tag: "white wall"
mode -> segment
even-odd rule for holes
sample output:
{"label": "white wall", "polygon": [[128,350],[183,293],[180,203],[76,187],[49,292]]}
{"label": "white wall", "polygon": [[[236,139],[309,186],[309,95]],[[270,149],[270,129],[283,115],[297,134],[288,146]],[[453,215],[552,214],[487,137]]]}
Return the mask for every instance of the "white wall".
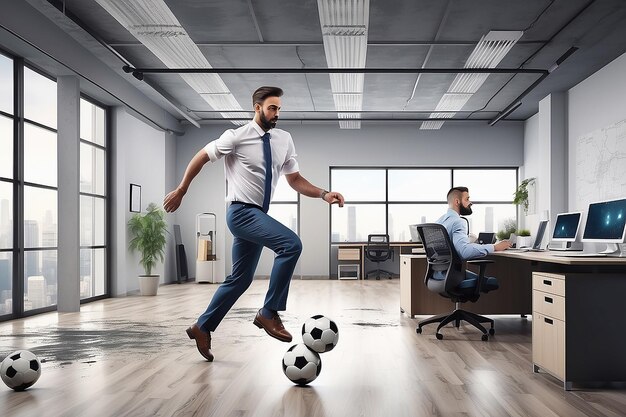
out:
{"label": "white wall", "polygon": [[[139,263],[139,253],[131,254],[128,250],[128,237],[126,225],[132,214],[129,210],[130,197],[129,188],[131,183],[141,185],[141,208],[144,212],[149,203],[153,202],[161,206],[165,192],[171,187],[175,163],[175,146],[173,137],[167,133],[159,131],[130,115],[123,108],[115,108],[112,112],[112,182],[112,221],[113,233],[111,247],[113,251],[112,274],[113,287],[112,295],[119,296],[138,289],[138,275],[144,273]],[[161,275],[161,284],[176,280],[172,222],[173,216],[167,218],[170,233],[164,264],[158,263],[153,272]]]}
{"label": "white wall", "polygon": [[[576,207],[575,185],[576,171],[576,142],[581,136],[626,119],[626,54],[623,54],[600,70],[569,90],[568,94],[569,108],[568,131],[569,150],[568,154],[569,162],[569,175],[570,179],[568,204],[571,210],[584,210],[589,202],[581,202],[584,207]],[[601,195],[600,199],[617,197],[613,195]]]}
{"label": "white wall", "polygon": [[[520,166],[523,161],[523,123],[502,122],[492,128],[483,123],[448,124],[438,131],[420,131],[414,123],[382,125],[363,124],[361,130],[341,130],[333,124],[298,124],[282,123],[281,128],[288,130],[293,136],[302,175],[315,185],[324,188],[329,188],[329,166]],[[225,193],[223,162],[207,164],[192,185],[176,215],[176,222],[181,224],[191,277],[195,275],[195,214],[205,211],[216,212],[218,219],[218,235],[217,252],[219,260],[217,266],[223,276],[230,272],[230,235],[225,224]],[[302,197],[300,208],[300,234],[304,248],[296,274],[304,276],[328,276],[329,260],[329,207],[320,200]],[[189,127],[184,136],[177,139],[177,183],[181,179],[189,159],[208,142],[216,138],[231,125],[212,125],[199,128]],[[272,257],[265,253],[257,271],[257,275],[269,275]]]}
{"label": "white wall", "polygon": [[[576,142],[581,136],[626,119],[626,53],[619,57],[568,91],[563,108],[565,112],[565,121],[555,121],[543,116],[550,111],[549,106],[540,106],[539,113],[528,119],[524,125],[524,165],[521,171],[524,178],[538,177],[539,183],[549,181],[545,177],[552,175],[549,158],[544,157],[546,146],[542,132],[557,128],[565,128],[565,144],[561,146],[563,154],[561,165],[566,171],[566,184],[567,194],[562,197],[564,203],[560,211],[586,210],[589,201],[581,201],[582,206],[576,206]],[[537,207],[538,213],[549,208],[552,196],[544,188],[543,192],[539,184],[537,191]],[[528,216],[526,227],[536,227],[537,216]],[[541,120],[547,121],[549,126],[541,126]],[[611,198],[616,197],[607,195],[600,198]],[[549,213],[553,218],[556,213]]]}

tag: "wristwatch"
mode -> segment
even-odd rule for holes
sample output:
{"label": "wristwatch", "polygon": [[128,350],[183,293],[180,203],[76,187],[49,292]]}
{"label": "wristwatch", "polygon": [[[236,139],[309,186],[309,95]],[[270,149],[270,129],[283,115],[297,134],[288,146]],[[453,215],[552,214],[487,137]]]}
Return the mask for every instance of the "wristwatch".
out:
{"label": "wristwatch", "polygon": [[321,199],[324,199],[327,193],[328,195],[329,191],[325,190],[323,190],[320,196]]}

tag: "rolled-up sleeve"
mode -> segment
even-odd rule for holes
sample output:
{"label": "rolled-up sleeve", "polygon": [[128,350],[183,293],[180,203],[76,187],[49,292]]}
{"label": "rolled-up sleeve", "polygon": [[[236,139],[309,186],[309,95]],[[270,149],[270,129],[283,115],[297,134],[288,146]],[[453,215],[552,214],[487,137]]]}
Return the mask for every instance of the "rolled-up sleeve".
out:
{"label": "rolled-up sleeve", "polygon": [[453,226],[452,235],[453,244],[459,256],[464,260],[468,260],[485,256],[494,252],[494,245],[488,244],[483,245],[470,242],[467,233],[465,222],[459,219],[460,220],[454,222]]}
{"label": "rolled-up sleeve", "polygon": [[217,139],[209,143],[203,148],[209,157],[210,161],[214,162],[219,159],[226,155],[230,154],[234,150],[235,146],[235,131],[231,129],[226,131]]}
{"label": "rolled-up sleeve", "polygon": [[295,149],[292,139],[290,135],[288,147],[285,158],[285,162],[283,164],[280,172],[284,175],[293,174],[291,173],[299,172],[299,165],[296,159],[297,155]]}

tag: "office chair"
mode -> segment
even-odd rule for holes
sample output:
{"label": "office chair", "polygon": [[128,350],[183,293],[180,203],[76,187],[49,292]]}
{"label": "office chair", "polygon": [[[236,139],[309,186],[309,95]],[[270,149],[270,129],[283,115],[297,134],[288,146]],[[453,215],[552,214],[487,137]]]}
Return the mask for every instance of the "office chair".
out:
{"label": "office chair", "polygon": [[419,322],[416,330],[418,334],[422,333],[422,326],[433,323],[439,323],[436,333],[436,338],[440,340],[444,338],[439,329],[451,322],[458,328],[461,320],[465,321],[480,330],[483,334],[481,338],[484,341],[488,340],[488,332],[481,323],[490,323],[489,335],[495,334],[494,325],[494,320],[459,308],[459,304],[469,301],[476,302],[479,298],[481,292],[487,292],[498,288],[497,279],[485,276],[486,265],[494,261],[486,260],[470,260],[465,263],[479,266],[479,274],[469,271],[469,278],[466,274],[466,269],[451,243],[447,230],[443,225],[432,223],[425,223],[417,226],[425,251],[428,265],[425,277],[425,283],[429,290],[451,299],[455,304],[455,311],[434,316]]}
{"label": "office chair", "polygon": [[377,266],[376,270],[368,271],[365,276],[367,278],[371,273],[376,272],[376,279],[380,280],[381,273],[386,274],[390,280],[393,274],[388,271],[380,269],[380,263],[392,257],[392,251],[389,242],[389,235],[385,234],[370,234],[368,237],[368,242],[364,252],[367,259],[373,262],[376,262]]}

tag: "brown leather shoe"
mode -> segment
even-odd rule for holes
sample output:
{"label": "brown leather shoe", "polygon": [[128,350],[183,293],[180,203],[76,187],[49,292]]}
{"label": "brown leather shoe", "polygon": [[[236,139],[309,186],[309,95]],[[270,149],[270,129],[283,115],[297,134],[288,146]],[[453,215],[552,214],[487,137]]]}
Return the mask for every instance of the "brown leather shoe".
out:
{"label": "brown leather shoe", "polygon": [[284,342],[292,342],[292,336],[284,327],[280,318],[277,313],[273,318],[269,319],[262,316],[259,309],[253,322],[258,328],[262,328],[266,331],[268,335],[277,339]]}
{"label": "brown leather shoe", "polygon": [[195,339],[197,348],[199,352],[207,361],[212,362],[215,356],[210,352],[211,346],[211,337],[210,332],[206,332],[201,329],[195,322],[193,325],[185,330],[190,339]]}

